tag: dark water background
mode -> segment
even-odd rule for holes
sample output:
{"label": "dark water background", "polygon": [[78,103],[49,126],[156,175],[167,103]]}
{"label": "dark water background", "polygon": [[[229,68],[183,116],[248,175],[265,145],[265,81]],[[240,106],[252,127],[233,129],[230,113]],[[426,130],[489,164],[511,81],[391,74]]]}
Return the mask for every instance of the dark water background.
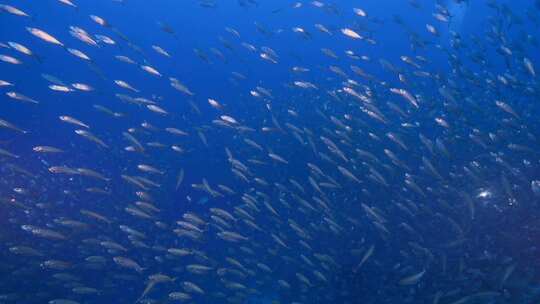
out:
{"label": "dark water background", "polygon": [[[93,226],[89,232],[66,232],[70,240],[58,243],[39,240],[19,228],[25,224],[54,227],[54,218],[80,218],[79,209],[91,209],[124,224],[153,236],[150,245],[192,245],[123,212],[124,207],[135,200],[133,187],[118,177],[122,174],[137,174],[136,165],[145,162],[166,170],[160,189],[151,193],[161,210],[159,220],[173,224],[185,211],[204,215],[212,205],[229,210],[241,201],[241,195],[215,198],[188,186],[205,178],[213,184],[222,183],[241,193],[259,189],[233,177],[224,155],[225,146],[244,160],[255,152],[242,142],[243,134],[211,125],[218,115],[205,101],[210,97],[226,104],[227,114],[256,129],[273,124],[265,104],[270,104],[280,121],[310,128],[318,137],[335,126],[313,111],[320,108],[328,117],[351,113],[349,103],[332,100],[324,92],[342,87],[343,79],[327,69],[332,64],[350,73],[349,66],[353,63],[392,87],[401,87],[397,77],[381,67],[378,59],[384,59],[405,70],[409,68],[398,57],[421,55],[429,61],[422,69],[441,76],[437,81],[410,77],[409,84],[423,98],[420,108],[409,121],[420,123],[412,134],[421,133],[430,138],[445,137],[451,158],[439,158],[436,165],[446,180],[442,183],[418,169],[411,173],[422,189],[432,189],[425,198],[403,188],[403,174],[387,175],[388,187],[343,183],[344,188],[328,195],[335,209],[362,222],[355,226],[344,220],[341,238],[325,233],[310,242],[315,252],[330,249],[339,266],[328,273],[329,283],[312,285],[306,292],[279,255],[272,257],[266,254],[267,237],[246,230],[255,249],[274,270],[273,274],[248,280],[261,293],[240,303],[259,299],[309,303],[431,303],[437,291],[463,290],[478,285],[477,290],[495,290],[504,296],[472,303],[529,303],[538,288],[538,199],[530,190],[530,181],[540,178],[539,149],[540,114],[538,80],[529,78],[517,58],[508,64],[487,33],[494,23],[505,22],[505,37],[516,58],[527,57],[533,62],[540,63],[538,15],[540,7],[532,1],[495,1],[499,6],[506,5],[517,18],[511,20],[503,10],[498,15],[481,0],[464,4],[462,26],[449,22],[462,38],[463,47],[457,48],[445,25],[433,19],[435,2],[423,0],[418,10],[405,1],[342,1],[326,4],[336,9],[322,10],[305,1],[303,9],[292,9],[289,1],[261,1],[256,4],[220,0],[210,9],[195,1],[79,1],[77,10],[51,0],[8,2],[33,16],[25,19],[5,13],[0,14],[0,42],[16,41],[30,48],[40,58],[32,58],[4,48],[0,52],[23,59],[24,65],[0,64],[0,78],[16,84],[14,90],[40,101],[39,105],[16,103],[1,92],[0,116],[30,132],[22,137],[7,129],[0,129],[1,146],[21,158],[3,160],[0,194],[4,201],[14,197],[29,207],[44,202],[48,208],[15,208],[6,203],[1,208],[0,294],[8,295],[6,303],[45,303],[56,298],[71,298],[83,303],[133,303],[144,289],[145,275],[125,282],[114,275],[125,273],[112,262],[99,271],[84,271],[83,258],[97,253],[81,245],[81,240],[105,236],[127,245],[124,233],[109,226]],[[399,201],[411,201],[419,207],[414,219],[387,212],[387,220],[393,228],[405,221],[421,231],[423,246],[438,254],[448,251],[448,264],[463,265],[465,275],[442,276],[441,263],[413,257],[407,260],[413,270],[430,269],[419,286],[408,288],[398,287],[401,251],[418,238],[403,233],[384,238],[367,222],[360,202],[381,208]],[[256,134],[257,142],[277,152],[289,161],[289,166],[274,165],[257,172],[258,177],[285,184],[290,176],[306,181],[309,175],[304,162],[321,163],[308,145],[300,145],[291,136],[283,138],[278,132],[265,136]],[[145,140],[180,145],[187,151],[182,155],[161,149],[148,149],[145,156],[134,156],[123,149],[129,144],[120,133],[145,121],[161,129],[172,126],[190,132],[189,137],[175,137],[163,132],[145,136]],[[477,207],[475,223],[466,226],[471,239],[466,246],[449,249],[436,245],[439,239],[452,240],[452,230],[439,224],[435,213],[462,219],[468,215],[462,200],[450,188],[469,194]],[[87,286],[103,286],[100,296],[71,296],[68,287],[39,266],[44,258],[71,261],[75,267],[69,272],[80,276]],[[389,164],[377,143],[370,140],[369,131],[383,136],[389,130],[400,130],[401,117],[385,109],[390,126],[364,119],[351,139]],[[148,98],[155,96],[171,115],[165,119],[138,106],[121,102],[114,94],[123,92],[112,82],[120,78],[142,91],[138,95]],[[150,268],[147,274],[162,272],[183,280],[190,274],[174,273],[173,268],[182,266],[182,260],[155,262],[158,251],[131,249],[130,256]],[[102,149],[74,134],[74,126],[59,122],[58,115],[70,115],[90,124],[92,132],[107,142],[111,149]],[[50,174],[48,166],[89,167],[113,179],[109,183]],[[71,47],[80,49],[92,58],[91,65],[69,54],[64,48],[45,43],[26,32],[25,26],[41,28]],[[421,146],[416,135],[402,135],[412,147],[408,152],[395,146],[391,148],[409,167],[418,168],[427,150]],[[91,47],[68,35],[70,24],[114,39],[118,45]],[[78,82],[91,84],[95,91],[64,93],[51,91],[40,74],[51,74],[69,83]],[[469,136],[474,128],[483,135],[499,129],[508,136],[486,149],[471,145]],[[238,254],[222,242],[209,238],[196,246],[210,257]],[[449,112],[434,83],[443,83],[450,78],[460,106]],[[362,256],[351,255],[350,250],[367,245],[374,244],[377,256],[358,273],[351,271]],[[243,42],[270,47],[279,54],[278,64],[271,64],[239,45]],[[300,78],[289,69],[293,66],[308,66],[312,71],[299,77],[317,85],[318,91],[291,89],[290,84]],[[17,244],[41,249],[46,257],[35,259],[16,257],[6,249]],[[115,60],[114,55],[124,55],[157,68],[164,77],[151,77],[137,67]],[[474,161],[480,162],[482,180],[472,182],[465,174],[449,176]],[[514,127],[502,121],[510,117],[493,104],[501,98],[521,115]],[[338,29],[350,27],[377,41],[376,45],[344,38]],[[484,80],[508,72],[517,77],[513,89],[501,84],[487,85]],[[286,218],[295,219],[305,227],[325,224],[321,218],[307,218],[297,211],[288,211]],[[31,151],[35,145],[59,146],[70,153],[42,156]],[[171,89],[167,78],[176,76],[196,94],[190,97]],[[208,294],[220,290],[219,279],[197,277],[197,282]],[[249,92],[257,86],[272,89],[273,99],[266,102],[253,98]],[[177,288],[160,284],[150,297],[167,304],[167,294]],[[509,287],[496,286],[501,275],[512,263],[517,265]],[[115,120],[93,109],[95,103],[127,115]],[[489,153],[502,153],[505,162],[519,172],[498,168]],[[449,131],[436,127],[432,118],[443,114],[452,127]],[[177,171],[182,168],[187,172],[181,191],[174,191]],[[102,197],[83,190],[96,185],[113,193]],[[261,227],[278,225],[264,213],[255,219]],[[370,57],[372,61],[350,61],[343,50]],[[425,23],[437,24],[441,35],[436,39],[425,30]],[[91,13],[107,19],[112,27],[102,27],[90,19]],[[297,25],[310,31],[310,38],[305,39],[290,30]],[[110,28],[118,30],[143,52],[136,52]],[[281,292],[276,280],[294,282],[291,291]],[[321,34],[312,26],[319,22],[333,31],[333,35]],[[411,33],[426,43],[424,48],[411,48]],[[153,51],[150,45],[160,45],[172,55],[170,59]],[[33,176],[15,173],[8,164],[13,163],[31,172]],[[363,19],[352,14],[352,8],[359,6],[370,15]],[[524,152],[506,149],[509,142],[531,148]],[[477,52],[488,64],[473,64],[469,56]],[[395,96],[375,89],[381,104]],[[192,303],[227,303],[222,299],[200,298]],[[13,193],[13,187],[27,188],[30,194],[20,197]],[[492,195],[485,201],[476,197],[481,190],[488,189]],[[326,57],[319,49],[332,49],[340,59]],[[209,144],[205,146],[197,135],[197,128],[203,129]],[[175,31],[174,35],[160,30],[158,22],[165,23]],[[335,168],[324,162],[320,168],[336,177]],[[231,81],[232,71],[247,75],[245,80]],[[240,31],[241,39],[225,31],[226,26]],[[194,48],[205,52],[208,63],[195,55]],[[452,303],[461,297],[450,295],[440,303]],[[224,53],[224,60],[211,53],[213,47]],[[285,116],[288,108],[301,114],[297,117]],[[264,188],[275,199],[280,197],[277,190]],[[220,41],[220,36],[233,46],[229,50]],[[509,184],[513,194],[510,199],[504,184]],[[379,87],[375,82],[361,81],[368,86]],[[287,254],[303,254],[298,247]],[[533,93],[525,94],[525,87],[535,88]],[[268,33],[257,31],[256,22]],[[387,138],[381,139],[385,145],[393,145]],[[433,208],[435,212],[422,212],[423,208]],[[200,107],[198,115],[190,102]],[[458,61],[462,71],[454,73]],[[479,269],[482,275],[469,275]]]}

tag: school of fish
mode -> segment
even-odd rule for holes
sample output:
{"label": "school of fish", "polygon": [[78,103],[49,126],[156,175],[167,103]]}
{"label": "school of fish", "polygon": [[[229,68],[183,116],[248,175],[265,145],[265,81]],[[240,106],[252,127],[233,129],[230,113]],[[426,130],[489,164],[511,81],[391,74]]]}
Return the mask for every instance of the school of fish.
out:
{"label": "school of fish", "polygon": [[[540,299],[540,221],[540,107],[539,56],[540,1],[529,1],[526,11],[514,9],[511,2],[488,0],[482,4],[487,14],[479,31],[464,34],[451,30],[453,5],[471,5],[462,0],[436,1],[407,0],[401,3],[412,16],[393,15],[391,1],[379,1],[389,8],[384,14],[372,12],[359,1],[309,1],[265,3],[253,0],[223,1],[36,0],[0,2],[0,137],[0,258],[0,303],[41,303],[58,304],[99,303],[403,303],[457,304],[482,303],[538,303]],[[193,37],[179,33],[180,22],[159,17],[175,6],[208,17],[183,26]],[[212,37],[196,35],[202,27],[229,10],[243,13]],[[146,15],[130,29],[115,13]],[[386,56],[383,51],[391,36],[404,43]],[[419,26],[415,19],[428,21]]]}

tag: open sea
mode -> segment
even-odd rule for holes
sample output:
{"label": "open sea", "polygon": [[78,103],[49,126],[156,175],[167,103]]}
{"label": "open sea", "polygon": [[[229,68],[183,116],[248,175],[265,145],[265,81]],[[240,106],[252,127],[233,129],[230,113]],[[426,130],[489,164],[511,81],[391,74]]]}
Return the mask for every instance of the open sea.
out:
{"label": "open sea", "polygon": [[180,304],[540,304],[540,0],[313,0],[0,0],[0,304]]}

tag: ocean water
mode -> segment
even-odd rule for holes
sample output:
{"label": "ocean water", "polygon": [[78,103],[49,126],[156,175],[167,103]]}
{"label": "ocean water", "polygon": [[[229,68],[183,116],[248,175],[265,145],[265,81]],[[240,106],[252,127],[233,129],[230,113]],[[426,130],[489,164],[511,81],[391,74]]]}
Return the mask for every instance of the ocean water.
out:
{"label": "ocean water", "polygon": [[0,1],[0,303],[243,303],[536,303],[540,302],[539,243],[540,182],[539,1],[406,0],[402,1],[122,0],[70,0],[12,1]]}

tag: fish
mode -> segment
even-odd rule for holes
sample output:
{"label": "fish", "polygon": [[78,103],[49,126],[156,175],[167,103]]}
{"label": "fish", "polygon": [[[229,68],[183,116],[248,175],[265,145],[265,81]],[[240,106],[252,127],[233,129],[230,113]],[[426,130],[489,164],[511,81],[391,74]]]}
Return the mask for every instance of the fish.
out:
{"label": "fish", "polygon": [[363,39],[363,37],[353,30],[348,28],[344,28],[342,29],[341,30],[342,34],[349,37],[353,39]]}
{"label": "fish", "polygon": [[76,6],[72,1],[68,0],[58,0],[59,2],[72,7],[77,8],[77,4]]}
{"label": "fish", "polygon": [[141,267],[138,263],[128,257],[116,256],[112,258],[114,262],[121,267],[133,270],[139,273],[142,273],[145,269]]}
{"label": "fish", "polygon": [[405,277],[401,279],[400,278],[399,284],[402,285],[413,285],[418,283],[424,275],[426,271],[427,270],[422,270],[422,271],[417,273],[410,276]]}
{"label": "fish", "polygon": [[83,127],[89,129],[90,127],[90,126],[77,119],[70,116],[64,115],[62,115],[58,117],[61,121],[76,125],[76,126]]}
{"label": "fish", "polygon": [[363,9],[359,8],[353,8],[353,12],[357,15],[361,17],[367,17],[367,13]]}
{"label": "fish", "polygon": [[39,104],[39,101],[38,101],[20,93],[12,91],[8,91],[10,92],[6,92],[6,95],[11,98],[21,102],[35,104]]}
{"label": "fish", "polygon": [[436,27],[430,24],[426,24],[426,27],[427,31],[436,36],[439,36],[438,29],[437,31]]}
{"label": "fish", "polygon": [[[524,7],[516,2],[447,0],[431,4],[408,0],[397,11],[389,1],[378,3],[383,9],[352,3],[316,0],[279,3],[250,0],[224,1],[207,0],[141,5],[131,1],[113,0],[110,7],[86,6],[76,0],[59,0],[51,3],[0,4],[0,14],[10,23],[0,47],[4,101],[0,121],[0,209],[2,213],[0,278],[0,303],[90,303],[116,300],[123,303],[191,302],[196,303],[373,303],[392,302],[467,303],[494,302],[531,303],[538,297],[535,264],[539,251],[534,237],[540,229],[535,219],[540,193],[538,140],[539,88],[536,70],[540,5],[533,1]],[[180,11],[188,18],[166,20],[169,11]]]}
{"label": "fish", "polygon": [[96,23],[101,26],[108,27],[111,25],[103,18],[99,16],[95,15],[89,15],[90,19]]}
{"label": "fish", "polygon": [[79,27],[75,26],[70,26],[70,32],[69,30],[70,35],[87,44],[91,46],[95,46],[96,47],[98,46],[98,42],[91,37],[85,30]]}
{"label": "fish", "polygon": [[141,295],[136,302],[140,302],[157,284],[162,283],[170,282],[174,282],[175,279],[172,278],[166,275],[160,274],[149,275],[147,285],[145,289]]}
{"label": "fish", "polygon": [[141,69],[142,69],[147,72],[153,75],[160,77],[162,76],[160,72],[154,68],[148,65],[141,65]]}
{"label": "fish", "polygon": [[0,87],[9,86],[13,86],[13,84],[9,82],[4,80],[0,80]]}
{"label": "fish", "polygon": [[152,104],[148,104],[150,105],[146,105],[146,106],[149,110],[158,114],[164,115],[168,115],[169,113],[165,110],[159,106]]}
{"label": "fish", "polygon": [[353,272],[358,272],[358,271],[366,261],[370,258],[374,251],[375,247],[374,245],[371,245],[366,251],[363,256],[358,265],[354,268]]}
{"label": "fish", "polygon": [[76,134],[81,136],[95,143],[103,148],[109,148],[109,146],[102,140],[96,136],[92,133],[86,130],[78,129],[74,131]]}
{"label": "fish", "polygon": [[503,101],[499,100],[496,100],[495,102],[496,106],[505,112],[509,114],[510,114],[516,118],[520,118],[518,114],[516,113],[512,107]]}
{"label": "fish", "polygon": [[8,151],[9,150],[6,150],[2,148],[0,148],[0,156],[8,157],[13,158],[19,158],[20,156]]}
{"label": "fish", "polygon": [[21,44],[16,42],[8,41],[8,45],[15,50],[23,54],[30,56],[34,56],[34,54],[30,49],[25,46]]}
{"label": "fish", "polygon": [[28,131],[26,130],[24,130],[10,122],[6,120],[2,119],[0,119],[0,127],[8,129],[24,134],[28,133]]}
{"label": "fish", "polygon": [[390,91],[395,94],[401,95],[404,98],[411,104],[416,108],[419,108],[419,104],[416,98],[412,95],[406,90],[405,89],[391,88]]}
{"label": "fish", "polygon": [[144,164],[141,164],[137,165],[137,167],[138,169],[144,172],[158,174],[162,175],[164,172],[152,166]]}
{"label": "fish", "polygon": [[528,73],[533,77],[537,76],[536,75],[535,69],[532,62],[529,58],[525,57],[523,59],[523,63]]}
{"label": "fish", "polygon": [[30,225],[22,225],[21,227],[24,231],[28,232],[37,237],[38,237],[51,240],[64,241],[68,238],[61,233],[47,228],[43,228]]}
{"label": "fish", "polygon": [[26,27],[26,29],[29,33],[42,40],[49,43],[61,46],[63,47],[65,45],[57,39],[55,37],[41,29],[32,27]]}
{"label": "fish", "polygon": [[179,174],[178,172],[175,188],[175,190],[178,191],[184,179],[184,169],[180,169]]}
{"label": "fish", "polygon": [[171,57],[171,55],[161,47],[156,45],[152,45],[152,47],[157,53],[162,55],[166,57]]}
{"label": "fish", "polygon": [[235,232],[229,231],[222,231],[224,232],[220,232],[217,234],[219,238],[223,239],[223,240],[232,242],[247,241],[248,239],[248,238],[239,234]]}
{"label": "fish", "polygon": [[0,61],[1,61],[12,64],[16,65],[21,64],[22,64],[22,61],[14,57],[8,55],[4,55],[0,54]]}
{"label": "fish", "polygon": [[49,88],[54,91],[63,92],[71,92],[74,90],[66,86],[54,85],[49,85]]}
{"label": "fish", "polygon": [[115,84],[122,88],[130,90],[135,92],[139,92],[140,91],[136,89],[126,82],[122,80],[114,80]]}
{"label": "fish", "polygon": [[66,299],[58,298],[60,299],[54,299],[47,302],[49,304],[79,304],[80,302],[74,300]]}
{"label": "fish", "polygon": [[0,9],[8,13],[12,14],[16,16],[25,17],[31,17],[27,13],[16,7],[6,4],[0,4]]}
{"label": "fish", "polygon": [[172,77],[170,77],[170,85],[177,90],[189,96],[191,96],[195,95],[191,90],[177,79]]}

